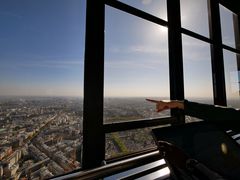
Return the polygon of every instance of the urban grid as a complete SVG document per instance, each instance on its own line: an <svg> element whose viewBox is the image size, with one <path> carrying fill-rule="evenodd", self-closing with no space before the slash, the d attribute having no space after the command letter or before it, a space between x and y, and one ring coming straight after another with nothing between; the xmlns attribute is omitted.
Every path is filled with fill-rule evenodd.
<svg viewBox="0 0 240 180"><path fill-rule="evenodd" d="M67 173L80 168L81 164L80 156L82 144L83 101L82 98L64 97L0 97L0 179L33 179L31 180L43 179ZM104 98L104 123L141 119L169 116L169 111L162 113L156 113L154 106L146 102L144 98ZM154 146L154 142L152 137L150 128L146 128L127 131L106 134L106 159L117 156L137 151Z"/></svg>

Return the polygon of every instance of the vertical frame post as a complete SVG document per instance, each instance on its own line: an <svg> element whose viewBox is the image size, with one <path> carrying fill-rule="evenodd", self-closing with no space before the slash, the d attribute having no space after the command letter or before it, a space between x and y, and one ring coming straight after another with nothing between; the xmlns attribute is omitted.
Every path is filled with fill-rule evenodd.
<svg viewBox="0 0 240 180"><path fill-rule="evenodd" d="M170 98L173 99L183 100L184 98L184 89L183 68L183 63L182 46L181 25L180 3L180 0L168 0L167 3L168 26L169 56L170 79ZM180 113L179 119L179 123L183 123L185 122L184 115ZM178 111L172 109L171 114L175 116L179 115Z"/></svg>
<svg viewBox="0 0 240 180"><path fill-rule="evenodd" d="M235 41L236 49L239 50L240 50L240 21L239 14L233 14L233 18L234 28ZM240 72L240 54L236 54L237 65L237 69L239 75ZM238 84L239 95L240 97L240 81L239 77L240 78L238 75Z"/></svg>
<svg viewBox="0 0 240 180"><path fill-rule="evenodd" d="M87 0L86 23L85 51L84 84L84 102L83 125L83 134L82 161L82 165L83 169L93 168L99 166L105 158L105 136L103 128L103 94L104 72L104 10L104 1L92 0Z"/></svg>
<svg viewBox="0 0 240 180"><path fill-rule="evenodd" d="M224 65L223 54L222 43L221 28L220 15L219 4L219 0L209 0L208 5L209 16L210 34L210 38L212 39L213 43L211 46L211 56L213 81L214 99L214 104L226 106L224 105L227 105L226 100L226 89L225 84Z"/></svg>

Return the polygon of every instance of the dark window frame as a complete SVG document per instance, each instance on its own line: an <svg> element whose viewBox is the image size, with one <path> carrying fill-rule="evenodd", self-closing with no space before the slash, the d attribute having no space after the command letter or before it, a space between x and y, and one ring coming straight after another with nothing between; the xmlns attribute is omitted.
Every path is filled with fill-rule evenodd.
<svg viewBox="0 0 240 180"><path fill-rule="evenodd" d="M239 17L239 13L237 8L224 0L209 0L208 9L209 17L210 39L201 35L181 27L180 0L175 0L167 1L168 22L148 13L128 5L116 0L108 0L102 1L88 0L87 3L86 29L85 50L84 90L84 106L83 129L82 166L83 170L100 166L105 160L105 134L111 132L155 126L165 124L174 124L185 123L183 112L179 111L171 111L171 117L167 118L162 118L147 120L138 120L134 121L110 124L104 124L103 120L104 82L104 37L105 5L107 5L152 22L169 28L168 38L169 48L170 99L184 99L183 65L182 48L182 34L184 34L202 41L209 43L211 47L212 75L213 83L214 104L222 105L226 105L226 95L224 74L223 53L223 48L240 55L239 45L235 48L222 44L221 34L219 6L220 2L224 6L231 10ZM239 44L239 37L235 43ZM240 22L239 18L237 22L239 27ZM235 31L239 32L238 28L235 28Z"/></svg>

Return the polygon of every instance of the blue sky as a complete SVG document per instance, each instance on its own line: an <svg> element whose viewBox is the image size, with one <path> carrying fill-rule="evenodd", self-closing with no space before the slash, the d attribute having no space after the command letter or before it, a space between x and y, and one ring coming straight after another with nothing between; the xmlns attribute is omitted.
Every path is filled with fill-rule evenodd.
<svg viewBox="0 0 240 180"><path fill-rule="evenodd" d="M37 95L46 96L83 96L83 74L85 15L85 0L9 0L7 1L0 1L0 20L1 24L0 33L0 95L28 95L33 96ZM167 28L154 24L107 6L106 5L105 32L105 96L142 96L146 97L153 96L160 96L169 97L168 47L167 36ZM185 92L187 97L196 96L212 96L212 82L211 78L210 49L209 45L205 43L183 35L183 50L185 77ZM208 23L206 0L181 0L182 20L183 27L194 31L200 34L208 37ZM121 1L150 13L167 21L166 6L166 0L138 0L140 1L121 0ZM233 34L228 33L234 31L231 27L231 18L230 13L223 8L222 17L223 25L226 21L229 25L223 29L224 41L225 43L233 41ZM226 54L226 58L231 56ZM234 60L234 55L230 58Z"/></svg>
<svg viewBox="0 0 240 180"><path fill-rule="evenodd" d="M1 95L72 95L74 96L82 94L83 66L84 36L84 15L84 1L74 0L43 0L39 1L35 0L9 0L7 1L0 1L0 20L1 24L0 33L0 60L1 64L0 71L0 80L1 84L0 89Z"/></svg>

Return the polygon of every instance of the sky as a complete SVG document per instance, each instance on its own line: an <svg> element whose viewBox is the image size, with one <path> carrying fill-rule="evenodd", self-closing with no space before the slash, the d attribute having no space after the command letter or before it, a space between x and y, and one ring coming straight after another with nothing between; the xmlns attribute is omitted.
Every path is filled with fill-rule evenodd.
<svg viewBox="0 0 240 180"><path fill-rule="evenodd" d="M1 64L0 69L0 95L12 95L39 96L66 95L77 96L82 95L83 87L83 59L84 47L85 15L84 11L85 3L81 0L22 0L10 0L6 1L0 0L0 20L1 24L0 33L0 60Z"/></svg>
<svg viewBox="0 0 240 180"><path fill-rule="evenodd" d="M86 0L10 0L6 1L0 0L0 20L1 24L0 33L0 95L48 96L83 96L83 91L85 20L85 12ZM104 96L133 97L147 97L154 96L169 97L169 77L167 28L163 27L105 5L105 59L104 82ZM198 96L203 97L212 97L212 84L210 54L210 48L208 44L184 35L183 36L184 80L186 97ZM181 10L182 26L204 36L209 37L207 6L206 0L181 0ZM163 19L167 21L166 0L120 0L125 3L138 8ZM231 21L231 14L226 8L221 8L221 15L223 27L223 42L234 47L233 40L234 36ZM225 63L231 71L236 71L236 60L234 54L226 52L224 58L232 60ZM226 75L235 80L237 75L226 70ZM234 88L228 88L230 92ZM232 86L230 81L228 87Z"/></svg>

